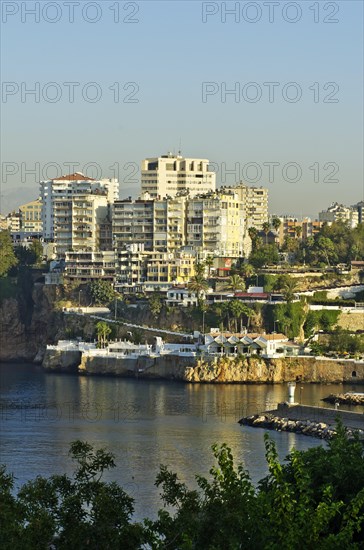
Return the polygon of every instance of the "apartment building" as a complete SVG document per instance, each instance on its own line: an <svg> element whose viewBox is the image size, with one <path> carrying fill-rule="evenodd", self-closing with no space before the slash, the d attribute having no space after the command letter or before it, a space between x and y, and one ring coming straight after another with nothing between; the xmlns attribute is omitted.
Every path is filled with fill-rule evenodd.
<svg viewBox="0 0 364 550"><path fill-rule="evenodd" d="M351 207L352 209L357 210L358 214L358 223L364 223L364 200L362 201L361 201Z"/></svg>
<svg viewBox="0 0 364 550"><path fill-rule="evenodd" d="M284 216L274 216L271 218L277 218L282 222L278 229L277 233L279 241L279 245L282 245L285 239L288 238L306 240L311 237L313 237L319 233L322 227L324 222L316 220L311 220L311 218L305 218L301 220L293 216L286 215Z"/></svg>
<svg viewBox="0 0 364 550"><path fill-rule="evenodd" d="M195 250L200 251L217 256L223 256L238 257L249 252L247 250L248 243L246 236L245 226L243 212L243 203L239 199L239 195L234 189L226 189L219 191L213 192L190 199L187 206L187 245L192 246Z"/></svg>
<svg viewBox="0 0 364 550"><path fill-rule="evenodd" d="M154 229L154 201L147 195L142 196L144 197L134 201L130 198L123 200L115 201L112 207L112 225L113 245L114 249L121 250L128 244L134 244L140 246L146 251L153 251Z"/></svg>
<svg viewBox="0 0 364 550"><path fill-rule="evenodd" d="M174 198L170 197L159 201L154 201L154 223L153 246L153 250L157 251L174 252L186 245L187 205L188 200L186 195L181 195Z"/></svg>
<svg viewBox="0 0 364 550"><path fill-rule="evenodd" d="M112 282L114 281L115 271L115 258L114 251L79 251L73 252L69 251L65 253L65 276L70 279L76 279L80 281L86 282L98 279L103 279Z"/></svg>
<svg viewBox="0 0 364 550"><path fill-rule="evenodd" d="M56 201L64 200L66 202L79 195L92 194L106 194L108 203L112 203L119 198L119 183L117 179L105 179L97 180L88 177L81 173L78 172L40 183L40 196L42 204L42 213L43 235L45 240L51 241L55 238L54 225L54 220L55 216L54 207Z"/></svg>
<svg viewBox="0 0 364 550"><path fill-rule="evenodd" d="M319 215L319 220L323 222L331 223L340 220L348 223L351 228L353 228L357 226L359 222L359 211L356 206L352 207L347 207L343 205L336 202L333 202L328 209L320 212Z"/></svg>
<svg viewBox="0 0 364 550"><path fill-rule="evenodd" d="M146 283L151 285L158 286L158 284L169 283L187 283L195 273L195 265L196 255L182 251L174 253L158 252L151 253L146 264Z"/></svg>
<svg viewBox="0 0 364 550"><path fill-rule="evenodd" d="M246 227L249 228L253 227L259 230L263 230L263 224L268 221L269 216L268 211L268 189L261 187L252 187L245 185L242 181L234 187L224 187L221 189L231 190L237 193L238 197L242 204L242 213Z"/></svg>
<svg viewBox="0 0 364 550"><path fill-rule="evenodd" d="M209 169L209 159L203 159L187 158L169 153L160 157L144 159L141 164L141 188L142 192L148 192L152 198L163 198L167 196L175 197L177 193L186 192L191 196L216 190L216 174Z"/></svg>
<svg viewBox="0 0 364 550"><path fill-rule="evenodd" d="M20 232L21 230L21 216L19 211L17 212L13 211L7 215L5 219L7 228L10 232Z"/></svg>
<svg viewBox="0 0 364 550"><path fill-rule="evenodd" d="M100 250L100 225L105 222L109 214L109 205L106 191L103 195L98 192L94 193L79 194L63 198L58 198L53 201L53 234L56 252L58 258L64 258L67 251L96 251Z"/></svg>
<svg viewBox="0 0 364 550"><path fill-rule="evenodd" d="M40 199L38 199L19 206L20 222L20 230L26 233L39 234L43 233L42 232L42 203Z"/></svg>

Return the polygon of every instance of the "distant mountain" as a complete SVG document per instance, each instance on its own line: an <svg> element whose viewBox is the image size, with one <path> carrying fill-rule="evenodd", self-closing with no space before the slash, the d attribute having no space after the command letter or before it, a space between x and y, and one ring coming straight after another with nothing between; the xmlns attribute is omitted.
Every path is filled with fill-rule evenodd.
<svg viewBox="0 0 364 550"><path fill-rule="evenodd" d="M5 215L14 210L17 211L20 205L29 202L38 198L39 196L39 189L37 185L22 187L8 187L2 186L0 198L0 213Z"/></svg>

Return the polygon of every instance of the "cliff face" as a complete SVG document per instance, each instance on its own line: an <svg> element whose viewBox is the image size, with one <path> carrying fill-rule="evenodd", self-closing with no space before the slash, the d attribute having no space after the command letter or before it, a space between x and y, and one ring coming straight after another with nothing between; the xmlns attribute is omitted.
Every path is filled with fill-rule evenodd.
<svg viewBox="0 0 364 550"><path fill-rule="evenodd" d="M22 294L16 298L5 299L0 305L0 361L32 361L41 355L47 343L54 340L62 325L61 315L55 311L52 306L55 295L55 288L45 286L41 284L35 284L31 291L31 298L26 300Z"/></svg>
<svg viewBox="0 0 364 550"><path fill-rule="evenodd" d="M308 357L273 359L265 359L257 357L248 357L241 359L235 359L222 358L210 363L199 360L194 367L187 370L185 374L185 380L192 382L213 382L217 383L232 382L259 383L279 383L291 381L332 383L351 382L364 383L364 363L349 361L343 361L317 360L313 357Z"/></svg>
<svg viewBox="0 0 364 550"><path fill-rule="evenodd" d="M186 372L195 361L191 358L168 355L156 358L143 356L137 359L125 358L121 359L110 356L103 357L83 355L78 369L80 374L97 375L108 375L125 377L166 379L185 380Z"/></svg>
<svg viewBox="0 0 364 550"><path fill-rule="evenodd" d="M292 381L324 383L334 383L351 382L364 383L364 363L350 361L344 362L324 360L317 360L313 357L299 358L267 359L256 357L249 357L238 359L219 358L210 362L199 359L169 355L156 358L142 357L138 359L120 358L109 356L90 356L84 353L80 359L75 355L63 359L56 350L48 350L43 365L49 371L77 372L77 361L81 360L78 369L79 374L94 375L107 375L124 377L168 379L194 383L282 383Z"/></svg>

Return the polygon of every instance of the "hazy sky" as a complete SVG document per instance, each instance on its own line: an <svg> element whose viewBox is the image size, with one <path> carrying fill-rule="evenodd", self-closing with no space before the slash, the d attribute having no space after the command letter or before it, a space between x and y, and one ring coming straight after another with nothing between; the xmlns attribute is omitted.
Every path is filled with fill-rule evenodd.
<svg viewBox="0 0 364 550"><path fill-rule="evenodd" d="M214 164L218 183L232 184L240 178L250 184L267 186L270 191L270 212L315 215L333 201L352 204L363 199L363 1L242 2L156 1L121 2L113 1L79 2L2 2L2 147L2 213L38 195L36 181L70 172L68 163L79 163L75 168L97 177L119 176L122 196L138 194L140 159L182 149L185 156L208 158Z"/></svg>

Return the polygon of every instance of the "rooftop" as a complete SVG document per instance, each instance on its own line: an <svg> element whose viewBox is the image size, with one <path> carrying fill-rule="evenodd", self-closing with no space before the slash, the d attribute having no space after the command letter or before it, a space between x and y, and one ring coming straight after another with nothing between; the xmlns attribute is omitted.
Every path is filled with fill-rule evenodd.
<svg viewBox="0 0 364 550"><path fill-rule="evenodd" d="M68 175L66 175L52 179L51 181L95 181L94 179L84 175L83 173L79 172L75 172L75 173Z"/></svg>

